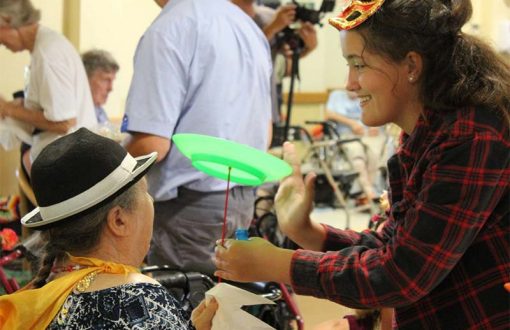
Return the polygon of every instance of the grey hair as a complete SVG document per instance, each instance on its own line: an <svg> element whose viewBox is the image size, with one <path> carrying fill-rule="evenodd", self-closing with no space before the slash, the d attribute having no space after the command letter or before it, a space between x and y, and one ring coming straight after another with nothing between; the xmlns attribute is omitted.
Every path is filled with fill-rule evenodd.
<svg viewBox="0 0 510 330"><path fill-rule="evenodd" d="M42 287L46 282L55 261L63 261L66 257L66 252L77 256L89 253L95 249L99 242L106 224L106 220L108 213L113 207L118 206L131 212L137 205L137 197L140 192L140 184L136 183L114 199L90 213L55 226L41 232L41 239L45 243L39 269L34 279L31 284L36 288Z"/></svg>
<svg viewBox="0 0 510 330"><path fill-rule="evenodd" d="M97 70L101 70L107 72L117 72L119 69L119 65L110 53L106 51L97 49L93 49L83 53L81 57L88 77L89 77Z"/></svg>
<svg viewBox="0 0 510 330"><path fill-rule="evenodd" d="M41 17L40 10L36 9L33 5L30 0L0 0L0 26L8 26L12 28L17 28L28 25L34 24L39 22Z"/></svg>

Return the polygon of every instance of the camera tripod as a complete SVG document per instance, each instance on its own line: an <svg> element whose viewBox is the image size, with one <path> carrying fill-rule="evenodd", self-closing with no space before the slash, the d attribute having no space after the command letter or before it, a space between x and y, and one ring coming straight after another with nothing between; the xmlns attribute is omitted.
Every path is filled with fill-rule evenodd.
<svg viewBox="0 0 510 330"><path fill-rule="evenodd" d="M287 139L290 125L290 120L292 112L294 94L295 78L299 79L299 63L300 55L303 50L303 46L301 45L301 41L297 36L288 43L292 51L292 56L291 77L289 90L287 102L287 110L284 129L284 139Z"/></svg>

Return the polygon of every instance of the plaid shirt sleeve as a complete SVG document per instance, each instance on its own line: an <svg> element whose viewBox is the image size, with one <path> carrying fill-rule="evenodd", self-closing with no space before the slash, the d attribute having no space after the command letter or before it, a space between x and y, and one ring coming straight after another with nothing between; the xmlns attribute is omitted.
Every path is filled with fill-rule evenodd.
<svg viewBox="0 0 510 330"><path fill-rule="evenodd" d="M508 146L490 134L477 134L468 138L459 134L456 138L448 138L430 148L409 168L404 170L407 178L406 187L398 202L393 204L383 236L369 232L358 233L328 228L324 252L316 252L299 250L294 253L291 268L292 285L297 293L322 297L353 308L394 307L408 305L425 296L439 284L457 264L465 252L476 239L479 232L505 194L510 177Z"/></svg>

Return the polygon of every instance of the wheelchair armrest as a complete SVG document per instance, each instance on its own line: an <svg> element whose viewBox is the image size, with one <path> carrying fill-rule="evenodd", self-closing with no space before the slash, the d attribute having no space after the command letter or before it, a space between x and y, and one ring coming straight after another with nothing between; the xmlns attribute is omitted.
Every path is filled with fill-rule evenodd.
<svg viewBox="0 0 510 330"><path fill-rule="evenodd" d="M144 274L150 273L152 277L165 287L170 288L182 289L185 291L189 291L190 287L197 283L204 286L204 287L211 288L215 285L214 281L208 276L197 272L185 272L177 269L173 269L166 265L157 265L155 266L148 266L141 269L141 272Z"/></svg>
<svg viewBox="0 0 510 330"><path fill-rule="evenodd" d="M360 138L356 137L353 138L341 139L336 142L339 145L355 142L363 143Z"/></svg>
<svg viewBox="0 0 510 330"><path fill-rule="evenodd" d="M282 293L279 287L278 283L272 282L246 282L248 283L226 281L232 285L242 289L258 295L268 299L272 301L276 301L282 297Z"/></svg>

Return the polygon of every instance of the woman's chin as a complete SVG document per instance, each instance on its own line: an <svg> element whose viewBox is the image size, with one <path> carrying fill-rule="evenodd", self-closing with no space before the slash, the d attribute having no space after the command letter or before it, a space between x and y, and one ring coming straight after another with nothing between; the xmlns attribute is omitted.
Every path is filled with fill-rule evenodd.
<svg viewBox="0 0 510 330"><path fill-rule="evenodd" d="M363 114L361 118L362 123L366 126L371 127L381 126L385 124L385 123L382 122L382 123L374 118L368 115Z"/></svg>

